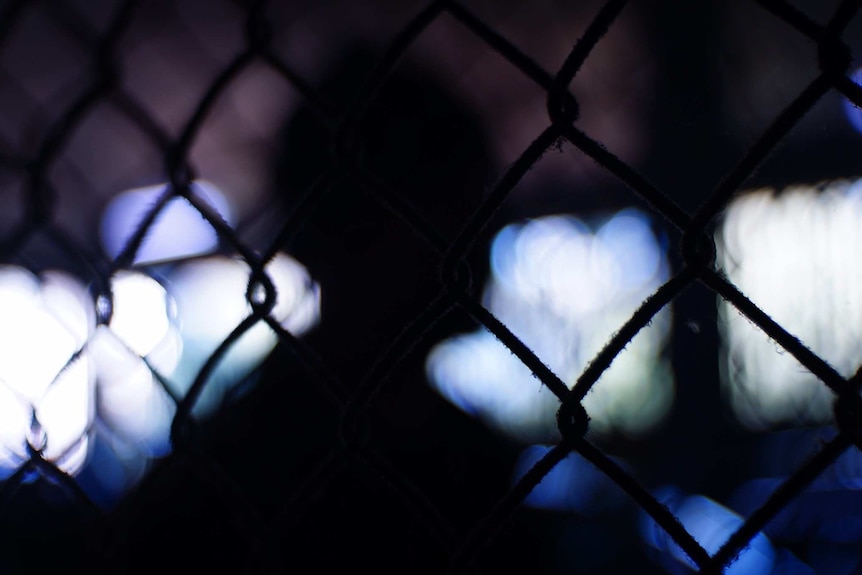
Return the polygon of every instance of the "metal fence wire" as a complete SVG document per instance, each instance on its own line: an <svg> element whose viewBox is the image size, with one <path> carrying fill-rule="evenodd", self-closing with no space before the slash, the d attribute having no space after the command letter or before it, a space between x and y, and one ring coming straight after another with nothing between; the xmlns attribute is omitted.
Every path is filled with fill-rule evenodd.
<svg viewBox="0 0 862 575"><path fill-rule="evenodd" d="M669 120L678 101L694 102L719 86L709 67L684 69L708 52L706 26L719 5L612 1L582 7L582 27L566 32L563 63L548 70L489 16L504 7L443 0L416 5L333 3L341 25L328 38L311 26L314 5L270 2L180 3L37 1L10 0L0 12L4 129L0 137L0 167L4 176L2 259L37 273L59 266L85 281L100 325L111 322L112 277L131 268L166 206L177 197L188 201L218 236L219 252L239 257L247 266L248 314L210 354L183 394L174 393L169 450L113 505L104 505L30 434L27 458L2 482L3 543L0 570L128 573L156 569L217 569L226 572L330 571L343 568L455 573L526 569L542 572L657 572L637 543L633 528L581 517L582 531L562 529L560 516L524 510L522 502L573 451L610 479L671 538L698 573L725 573L754 538L847 450L861 449L859 377L846 378L744 295L717 264L713 230L724 208L765 168L768 158L818 104L837 94L862 107L862 89L850 78L853 55L844 39L860 2L841 0L823 21L785 0L740 1L727 10L752 11L815 63L811 76L760 125L748 125L749 141L741 154ZM654 441L691 447L691 454L645 461L646 475L634 474L592 435L583 400L605 370L659 311L675 302L675 322L714 317L716 295L731 304L834 392L834 436L772 491L716 550L707 550L647 484L650 470L666 477L692 460L716 462L704 473L720 493L737 476L728 454L740 437L708 430L711 415L684 414ZM616 200L644 206L675 239L673 274L619 328L575 381L564 381L482 304L479 296L489 236L519 188L543 162L579 162ZM485 326L558 398L558 442L513 485L506 464L513 445L443 402L423 381L422 360L432 343L466 325ZM433 89L408 79L403 93L396 89L416 46L458 53L440 37L430 43L425 36L443 21L458 29L463 41L493 57L501 71L495 85L476 67L461 71L489 101L504 97L508 77L544 97L544 117L526 145L495 175L481 135L465 119L436 133L421 132L399 114L429 110ZM633 10L653 24L655 58L661 57L676 82L650 102L653 164L636 163L590 134L590 114L601 114L602 103L581 101L577 78ZM261 120L223 104L241 77L274 77L283 92L250 89L244 96L305 128L278 142L271 195L259 195L235 225L194 192L194 182L211 174L196 161L226 115L247 126ZM92 242L96 210L143 164L166 183L118 253L106 258ZM193 414L217 367L243 336L261 323L278 335L274 353L255 371L259 380L206 418ZM274 316L278 289L266 266L282 251L296 255L320 284L323 304L319 327L300 337ZM714 398L716 339L674 347L688 366L677 373L679 393ZM331 40L358 60L324 77L321 60L305 59L301 49ZM605 564L590 564L590 530L610 529L618 543ZM203 45L223 56L154 82L175 61L195 62ZM107 115L122 131L104 150L91 147ZM167 36L180 28L157 56L134 56L151 38ZM549 548L570 537L571 564L548 558ZM235 145L263 165L271 153L250 140ZM708 161L710 155L737 159L730 169ZM180 86L208 78L193 98ZM525 11L563 11L554 3L538 3ZM215 21L232 23L231 33L208 32ZM715 100L704 99L701 118L716 114ZM369 41L361 46L346 42L359 28ZM348 302L327 308L330 288ZM63 73L57 83L41 69L52 64ZM420 155L415 164L391 154ZM444 126L448 111L430 122ZM149 71L138 80L136 65Z"/></svg>

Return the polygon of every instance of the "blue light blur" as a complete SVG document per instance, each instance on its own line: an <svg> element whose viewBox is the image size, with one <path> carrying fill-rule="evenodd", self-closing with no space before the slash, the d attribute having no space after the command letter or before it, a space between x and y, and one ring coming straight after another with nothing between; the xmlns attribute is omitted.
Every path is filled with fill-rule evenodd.
<svg viewBox="0 0 862 575"><path fill-rule="evenodd" d="M862 543L862 456L857 449L849 449L803 492L788 503L764 529L774 539L797 542L820 541L834 543ZM785 481L787 477L771 477L750 480L737 487L728 502L736 511L747 515L762 505L775 490Z"/></svg>
<svg viewBox="0 0 862 575"><path fill-rule="evenodd" d="M627 500L625 493L603 473L577 453L572 452L551 470L524 500L523 504L528 507L563 512L572 512L585 516L593 516L620 508ZM516 462L513 483L519 480L550 451L552 447L541 445L533 445L523 451Z"/></svg>
<svg viewBox="0 0 862 575"><path fill-rule="evenodd" d="M850 123L857 131L862 132L862 110L854 105L849 99L845 98L844 97L843 102L844 111L847 118ZM862 85L862 68L858 69L852 74L851 78L857 85Z"/></svg>
<svg viewBox="0 0 862 575"><path fill-rule="evenodd" d="M124 494L140 480L151 465L151 461L138 450L133 442L125 442L108 431L104 430L96 432L87 464L76 478L79 485L93 502L105 508L109 508L116 504Z"/></svg>
<svg viewBox="0 0 862 575"><path fill-rule="evenodd" d="M816 575L817 572L809 565L802 561L795 555L784 548L778 550L774 567L770 575Z"/></svg>
<svg viewBox="0 0 862 575"><path fill-rule="evenodd" d="M726 507L707 497L700 495L686 495L674 487L668 487L656 492L655 497L664 503L696 541L711 555L715 554L734 532L742 526L744 519ZM641 512L641 534L646 544L654 551L659 562L671 573L679 573L680 563L696 571L697 565L667 533L645 512ZM777 552L764 533L758 533L750 543L724 571L725 575L769 575L776 563Z"/></svg>
<svg viewBox="0 0 862 575"><path fill-rule="evenodd" d="M597 237L617 255L621 271L626 271L620 274L619 281L624 289L638 289L641 285L650 283L658 275L662 274L664 265L662 249L647 219L638 210L628 209L620 212L603 224L597 233Z"/></svg>
<svg viewBox="0 0 862 575"><path fill-rule="evenodd" d="M196 208L183 198L174 198L163 207L136 254L134 264L149 264L170 261L209 253L217 247L219 242L217 233ZM104 251L114 259L122 252L130 238L148 212L166 190L166 184L128 190L116 196L107 207L101 219L101 238ZM233 225L231 209L224 195L212 184L198 180L190 186L190 191L230 225Z"/></svg>

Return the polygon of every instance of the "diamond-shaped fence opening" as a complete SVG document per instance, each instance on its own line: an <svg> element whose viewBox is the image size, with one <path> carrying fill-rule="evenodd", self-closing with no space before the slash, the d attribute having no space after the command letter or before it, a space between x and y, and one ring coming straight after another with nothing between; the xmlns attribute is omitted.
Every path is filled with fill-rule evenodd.
<svg viewBox="0 0 862 575"><path fill-rule="evenodd" d="M248 573L360 570L441 573L854 573L862 569L862 450L858 328L859 136L858 3L785 1L513 3L487 2L37 1L0 4L0 571L141 573L164 569Z"/></svg>

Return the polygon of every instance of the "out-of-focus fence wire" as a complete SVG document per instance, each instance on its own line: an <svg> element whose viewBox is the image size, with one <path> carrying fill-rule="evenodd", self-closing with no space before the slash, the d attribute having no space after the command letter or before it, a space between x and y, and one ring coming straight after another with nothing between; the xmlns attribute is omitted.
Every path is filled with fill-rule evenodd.
<svg viewBox="0 0 862 575"><path fill-rule="evenodd" d="M61 375L98 347L93 336L104 326L119 334L117 273L141 268L136 259L173 201L188 202L217 237L218 250L235 259L245 284L243 314L177 388L149 357L144 357L171 415L163 465L144 481L148 490L172 490L178 476L189 474L210 490L216 512L242 536L227 553L254 573L286 570L292 553L281 540L284 533L337 527L309 520L317 504L358 476L405 509L420 530L404 536L431 539L438 567L455 573L477 568L530 492L574 451L609 478L662 529L702 573L722 573L778 513L848 449L862 449L858 378L846 378L742 293L717 265L713 233L717 219L779 144L827 94L836 93L862 107L862 89L850 78L853 55L842 37L860 2L840 1L824 25L781 0L755 0L751 2L806 42L817 63L817 73L773 119L693 211L688 211L626 159L589 134L589 108L571 86L632 3L616 0L601 3L570 42L568 53L555 69L546 69L464 2L430 2L393 25L391 38L374 38L383 49L366 74L359 75L351 99L316 89L317 82L281 53L279 4L258 1L227 3L216 8L232 17L197 14L200 19L169 19L194 5L156 8L135 0L94 3L21 1L3 3L0 23L0 71L5 82L0 157L3 180L0 249L4 263L28 269L44 287L46 269L60 267L86 285L92 326L48 387L62 385ZM708 551L669 508L590 438L590 416L582 402L614 360L663 308L697 283L735 307L834 393L836 434L815 457L794 471L715 552ZM574 148L627 188L677 235L680 266L620 327L574 381L564 381L476 298L475 255L494 217L543 158L564 146ZM560 401L555 423L560 439L479 519L466 526L453 520L421 483L375 442L376 404L399 385L396 374L439 334L441 321L461 312L495 335ZM398 176L380 172L364 141L368 122L383 122L373 109L409 53L428 31L443 19L459 24L462 32L545 97L545 121L486 191L474 182L475 198L458 208L461 220L440 226L441 212L399 189ZM272 274L279 256L317 213L335 209L345 186L379 218L395 220L423 249L417 257L429 262L417 314L391 331L357 372L348 373L300 336L314 321L290 323L279 310L279 281ZM216 383L219 365L261 325L292 364L289 384L311 386L333 406L331 416L301 433L333 436L328 452L299 467L267 507L213 455L208 416L230 421L230 407L202 418L194 415ZM86 519L87 562L109 571L134 564L125 516L139 517L134 486L108 511L76 478L73 441L61 452L54 452L44 393L24 402L32 411L15 449L7 447L10 470L2 485L0 515L21 516L20 497L42 481L55 486ZM288 198L269 199L259 179L234 177L238 195L249 195L235 225L200 193L199 181L210 178L221 160L256 170L264 141L272 135L271 120L229 109L236 98L251 97L258 108L278 109L281 96L265 93L276 83L291 94L278 117L286 118L301 105L312 110L332 161ZM139 187L160 184L119 253L105 256L91 239L96 213L116 186ZM111 152L87 149L105 128L97 123L103 113L134 135L136 153L125 154L122 135ZM190 92L171 85L186 80L178 75L158 86L146 84L173 60L188 59L204 62L188 79L198 90L190 107ZM265 460L258 445L250 462L262 476L280 460L278 437L260 437L272 445ZM162 46L151 48L149 35L160 35L160 17L180 29ZM207 146L212 133L233 142L241 157ZM142 167L164 182L133 181L121 172ZM69 58L69 73L57 80L41 68ZM202 43L231 55L218 59L191 53ZM302 35L303 8L294 6L296 23L286 34ZM97 413L82 427L81 435L92 436L102 415ZM233 113L248 130L237 135L226 118ZM411 406L389 406L409 420ZM386 104L409 107L415 103L394 98ZM44 362L47 352L35 350L31 360ZM456 141L424 143L458 149ZM243 23L226 32L218 27L231 21ZM289 158L299 164L307 160L300 151ZM458 199L441 192L437 202ZM321 262L301 261L315 271ZM324 301L328 283L319 279ZM242 78L245 92L233 93ZM98 169L103 152L106 175Z"/></svg>

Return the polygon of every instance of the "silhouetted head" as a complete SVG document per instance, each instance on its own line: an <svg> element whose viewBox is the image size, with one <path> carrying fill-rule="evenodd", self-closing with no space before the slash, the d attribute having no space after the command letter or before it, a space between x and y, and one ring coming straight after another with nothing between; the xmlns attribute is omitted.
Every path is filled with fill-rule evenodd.
<svg viewBox="0 0 862 575"><path fill-rule="evenodd" d="M489 167L489 152L479 118L430 74L404 62L395 69L348 130L338 130L339 121L363 96L379 56L365 45L352 48L329 71L317 89L336 116L326 119L312 105L302 108L288 121L276 170L280 198L292 211L306 192L315 207L307 214L298 233L285 249L309 267L322 289L322 323L316 335L361 360L389 339L439 291L437 268L442 255L424 241L414 222L387 209L387 196L415 211L446 241L451 240L482 200ZM330 181L326 186L311 188L322 177Z"/></svg>

